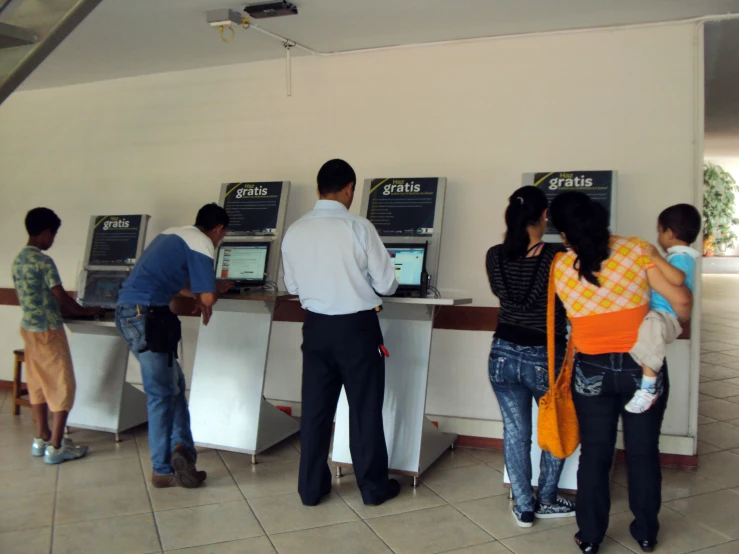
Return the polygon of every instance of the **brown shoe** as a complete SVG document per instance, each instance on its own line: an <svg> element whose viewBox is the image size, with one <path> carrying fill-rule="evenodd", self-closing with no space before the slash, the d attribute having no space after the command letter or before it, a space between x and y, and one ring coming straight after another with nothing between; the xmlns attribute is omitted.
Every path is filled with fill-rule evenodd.
<svg viewBox="0 0 739 554"><path fill-rule="evenodd" d="M182 444L176 444L173 450L171 458L171 464L175 471L174 477L177 485L186 488L197 488L207 479L207 472L196 470L195 462L187 448Z"/></svg>
<svg viewBox="0 0 739 554"><path fill-rule="evenodd" d="M174 474L168 475L163 475L152 472L152 477L151 481L154 488L166 488L176 486L175 476Z"/></svg>

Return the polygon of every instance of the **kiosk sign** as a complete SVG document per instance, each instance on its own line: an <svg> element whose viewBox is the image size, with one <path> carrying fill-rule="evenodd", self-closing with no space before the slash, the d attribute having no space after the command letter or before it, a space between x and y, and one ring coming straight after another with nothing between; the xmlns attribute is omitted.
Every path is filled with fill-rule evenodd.
<svg viewBox="0 0 739 554"><path fill-rule="evenodd" d="M542 189L545 193L550 204L554 198L562 192L571 191L578 191L587 194L591 199L600 204L611 214L611 224L613 228L615 220L615 195L616 173L612 171L567 171L565 172L545 172L530 174L524 174L523 185L532 184ZM550 220L547 225L546 235L558 235Z"/></svg>
<svg viewBox="0 0 739 554"><path fill-rule="evenodd" d="M420 237L433 235L434 228L434 221L437 198L438 178L389 178L371 180L367 213L368 219L373 223L381 236L399 236Z"/></svg>
<svg viewBox="0 0 739 554"><path fill-rule="evenodd" d="M256 182L254 183L227 183L225 187L223 206L230 218L229 234L272 236L276 234L283 182Z"/></svg>
<svg viewBox="0 0 739 554"><path fill-rule="evenodd" d="M110 215L94 217L94 221L88 265L132 265L136 261L139 243L139 239L142 223L142 215Z"/></svg>

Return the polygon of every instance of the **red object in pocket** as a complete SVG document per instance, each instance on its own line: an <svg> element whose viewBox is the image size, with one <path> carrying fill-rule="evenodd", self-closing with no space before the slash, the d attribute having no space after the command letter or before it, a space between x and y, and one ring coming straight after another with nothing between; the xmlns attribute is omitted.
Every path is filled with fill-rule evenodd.
<svg viewBox="0 0 739 554"><path fill-rule="evenodd" d="M386 358L389 358L390 356L389 352L388 351L384 345L379 345L379 347L378 348L381 354L382 355Z"/></svg>

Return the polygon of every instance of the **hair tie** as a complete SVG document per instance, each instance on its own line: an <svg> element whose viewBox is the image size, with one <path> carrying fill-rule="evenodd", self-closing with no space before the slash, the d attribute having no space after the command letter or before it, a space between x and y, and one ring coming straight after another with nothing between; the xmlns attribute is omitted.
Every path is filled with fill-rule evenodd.
<svg viewBox="0 0 739 554"><path fill-rule="evenodd" d="M515 197L517 198L515 199L519 201L521 205L524 205L524 201L523 197L517 196L519 197Z"/></svg>

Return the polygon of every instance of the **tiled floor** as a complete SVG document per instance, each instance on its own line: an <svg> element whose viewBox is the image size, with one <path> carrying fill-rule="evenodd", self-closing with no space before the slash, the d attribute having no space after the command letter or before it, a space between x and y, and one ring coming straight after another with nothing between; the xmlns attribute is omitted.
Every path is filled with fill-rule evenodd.
<svg viewBox="0 0 739 554"><path fill-rule="evenodd" d="M91 446L87 459L53 468L29 457L30 415L11 416L7 392L0 394L0 554L50 554L179 552L193 554L341 553L345 554L394 553L527 554L578 552L571 539L576 529L573 519L539 521L532 529L522 530L514 524L502 478L502 452L461 449L448 453L422 477L422 484L414 491L406 478L401 496L383 507L364 507L351 474L336 482L328 501L315 508L303 508L296 494L298 441L287 442L262 455L258 466L252 468L249 457L226 452L203 451L199 463L210 473L206 486L196 490L171 489L155 490L148 486L150 467L145 429L125 436L119 445L109 435L75 430L74 438ZM664 475L661 541L657 553L676 554L699 551L708 554L739 554L739 277L710 277L705 280L702 348L704 352L701 381L699 470L666 469ZM619 466L613 471L611 524L602 554L639 552L627 529L630 522L624 466Z"/></svg>

